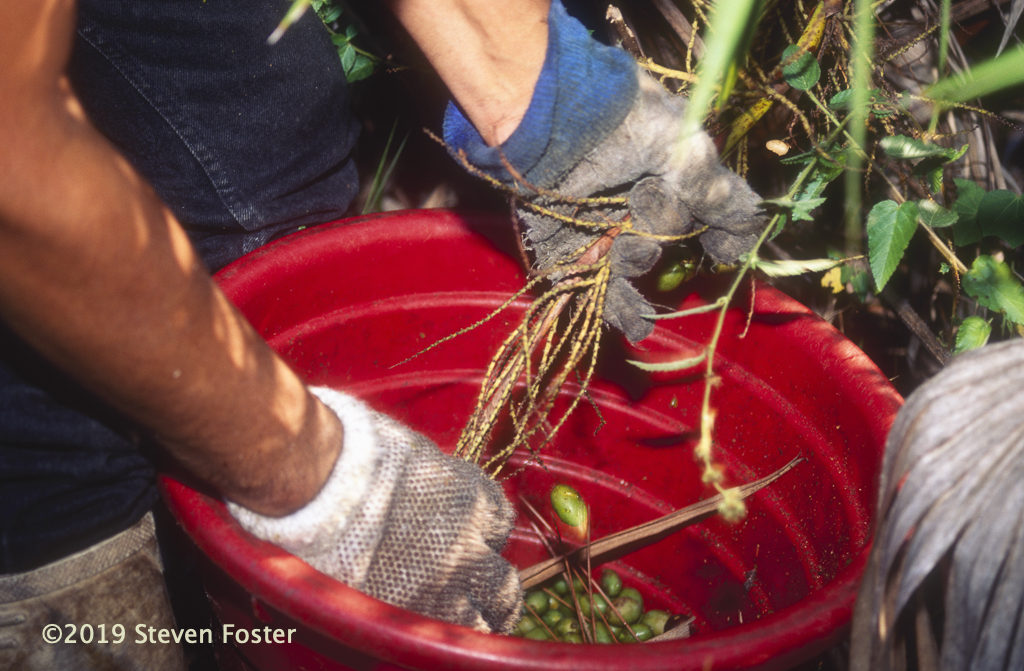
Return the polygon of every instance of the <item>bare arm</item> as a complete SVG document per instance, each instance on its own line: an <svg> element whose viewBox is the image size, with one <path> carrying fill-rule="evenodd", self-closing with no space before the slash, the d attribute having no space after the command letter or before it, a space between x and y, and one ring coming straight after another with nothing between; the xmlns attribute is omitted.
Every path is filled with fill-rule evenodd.
<svg viewBox="0 0 1024 671"><path fill-rule="evenodd" d="M210 280L176 220L142 178L87 121L63 75L74 23L74 0L43 0L31 3L0 3L0 98L6 101L0 108L0 190L0 318L58 366L153 433L177 460L215 485L227 498L271 516L296 510L316 494L338 456L342 429L334 415L313 398L292 371L272 352ZM500 143L513 131L525 111L544 58L548 0L524 0L513 12L500 3L448 0L392 0L393 7L488 142Z"/></svg>
<svg viewBox="0 0 1024 671"><path fill-rule="evenodd" d="M178 223L143 180L86 120L63 76L74 20L74 0L43 0L0 4L0 100L0 223L0 318L48 358L155 435L177 460L215 485L226 497L270 515L291 512L314 496L328 474L341 446L341 427L334 415L317 402L286 364L276 357L210 280Z"/></svg>
<svg viewBox="0 0 1024 671"><path fill-rule="evenodd" d="M496 2L492 0L389 0L392 11L417 43L485 141L492 146L502 143L517 127L529 105L534 86L542 68L547 46L547 16L551 0L520 0L516 2Z"/></svg>

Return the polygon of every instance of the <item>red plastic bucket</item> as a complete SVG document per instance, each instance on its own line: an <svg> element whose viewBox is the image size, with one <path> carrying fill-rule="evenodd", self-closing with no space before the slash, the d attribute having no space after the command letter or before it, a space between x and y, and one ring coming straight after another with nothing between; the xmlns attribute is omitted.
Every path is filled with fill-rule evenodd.
<svg viewBox="0 0 1024 671"><path fill-rule="evenodd" d="M628 646L570 645L488 635L434 621L371 599L321 574L286 553L241 531L217 500L168 477L162 482L169 505L208 562L207 590L219 619L237 629L294 629L290 643L238 644L232 653L243 668L584 669L786 669L810 659L837 642L845 632L866 554L884 436L901 400L872 362L848 340L804 307L769 287L760 286L728 314L716 365L722 383L715 388L716 454L732 484L754 481L801 455L804 462L748 501L748 518L734 525L712 518L619 560L616 567L656 605L697 617L690 639ZM413 211L352 219L307 230L260 249L219 272L218 281L256 328L311 383L342 387L451 448L473 405L486 364L527 303L519 301L499 316L405 363L400 362L445 336L481 320L524 284L509 224L499 218L438 211ZM660 322L653 335L634 349L611 337L590 394L545 453L545 468L529 466L504 483L513 502L522 495L542 507L553 482L575 485L590 503L594 538L642 522L710 496L692 453L704 380L692 372L650 374L620 363L625 356L655 361L692 357L710 339L714 313ZM524 521L516 529L506 556L522 567L546 556ZM697 283L659 301L689 307L716 299L722 287Z"/></svg>

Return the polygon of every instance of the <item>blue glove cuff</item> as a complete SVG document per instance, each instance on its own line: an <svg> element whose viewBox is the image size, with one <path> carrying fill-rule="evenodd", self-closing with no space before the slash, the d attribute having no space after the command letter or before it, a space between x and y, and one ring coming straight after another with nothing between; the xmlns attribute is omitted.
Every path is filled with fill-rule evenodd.
<svg viewBox="0 0 1024 671"><path fill-rule="evenodd" d="M552 0L548 20L549 37L545 61L525 116L511 136L498 147L488 147L477 131L454 104L450 103L446 109L443 127L444 140L454 155L461 149L471 164L503 182L511 183L512 177L502 163L502 156L532 185L542 188L550 188L616 127L627 115L637 91L636 63L624 50L604 45L593 39L581 23L567 14L560 0Z"/></svg>

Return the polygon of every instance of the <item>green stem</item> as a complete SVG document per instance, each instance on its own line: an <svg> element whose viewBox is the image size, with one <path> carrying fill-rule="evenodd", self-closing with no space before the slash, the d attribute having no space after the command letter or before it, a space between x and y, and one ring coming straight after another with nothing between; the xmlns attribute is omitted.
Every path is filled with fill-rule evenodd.
<svg viewBox="0 0 1024 671"><path fill-rule="evenodd" d="M777 226L781 214L776 214L769 221L741 265L728 289L713 305L719 306L718 314L711 337L705 348L705 378L700 415L701 419L701 432L698 444L698 455L704 463L706 476L714 476L714 466L710 457L713 423L711 412L711 393L715 378L714 369L714 359L724 326L724 322L730 305L741 283L757 261L759 249ZM816 166L811 162L804 168L791 185L787 196L793 198ZM723 487L717 478L711 477L710 481L717 491L725 496L727 488Z"/></svg>
<svg viewBox="0 0 1024 671"><path fill-rule="evenodd" d="M855 256L861 254L862 236L862 221L861 177L864 167L863 151L857 151L866 145L868 110L870 102L870 88L873 64L874 19L871 0L854 0L854 54L852 72L851 149L844 178L845 194L844 208L846 256Z"/></svg>

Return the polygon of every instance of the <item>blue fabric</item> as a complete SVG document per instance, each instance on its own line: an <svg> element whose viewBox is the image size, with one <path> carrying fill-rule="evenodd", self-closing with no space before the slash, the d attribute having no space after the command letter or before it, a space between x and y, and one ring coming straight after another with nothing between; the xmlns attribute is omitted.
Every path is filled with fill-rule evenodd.
<svg viewBox="0 0 1024 671"><path fill-rule="evenodd" d="M548 23L549 36L545 61L526 114L514 133L499 147L488 147L474 127L454 104L449 104L444 118L444 140L454 153L462 149L471 164L504 182L511 182L511 176L502 164L502 156L534 186L549 188L616 127L626 117L637 90L636 65L631 57L621 49L604 45L595 40L581 23L567 13L559 0L552 0Z"/></svg>
<svg viewBox="0 0 1024 671"><path fill-rule="evenodd" d="M288 6L279 0L79 0L78 34L69 65L69 77L91 120L144 175L180 219L207 265L214 270L275 236L343 215L357 190L356 169L350 156L358 130L336 52L312 11L271 48L265 41ZM0 573L21 572L75 552L124 529L139 519L156 502L155 469L132 426L56 370L0 324L0 549Z"/></svg>
<svg viewBox="0 0 1024 671"><path fill-rule="evenodd" d="M351 156L359 128L350 109L347 85L330 39L313 12L308 12L274 47L265 42L285 11L280 0L79 0L78 34L69 68L70 79L93 123L113 141L155 188L189 232L201 255L213 270L299 225L322 223L342 215L358 190L356 168Z"/></svg>

